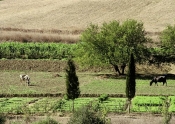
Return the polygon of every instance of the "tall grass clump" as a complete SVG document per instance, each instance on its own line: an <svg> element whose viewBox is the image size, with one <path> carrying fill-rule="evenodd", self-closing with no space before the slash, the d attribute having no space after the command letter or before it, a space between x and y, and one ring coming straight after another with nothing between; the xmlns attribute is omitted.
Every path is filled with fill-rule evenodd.
<svg viewBox="0 0 175 124"><path fill-rule="evenodd" d="M11 59L17 59L15 58L24 59L60 59L58 60L66 59L70 56L74 56L72 54L76 47L76 44L72 44L54 43L29 43L11 42L4 42L0 44L0 58Z"/></svg>
<svg viewBox="0 0 175 124"><path fill-rule="evenodd" d="M60 123L55 120L49 117L48 117L44 120L43 120L33 123L34 124L58 124Z"/></svg>

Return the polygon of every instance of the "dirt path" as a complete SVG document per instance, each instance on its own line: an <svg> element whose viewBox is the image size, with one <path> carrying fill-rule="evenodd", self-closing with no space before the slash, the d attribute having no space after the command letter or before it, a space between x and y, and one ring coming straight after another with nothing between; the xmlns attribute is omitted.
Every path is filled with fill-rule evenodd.
<svg viewBox="0 0 175 124"><path fill-rule="evenodd" d="M110 118L112 124L161 124L163 121L163 117L161 115L145 114L129 114L131 115L125 114L121 115L117 114L111 114L107 116L109 117L107 118ZM67 124L68 120L69 122L70 117L67 116L63 117L59 117L59 115L55 115L50 117L62 124ZM11 124L13 122L24 123L24 124L27 122L25 121L26 117L24 118L16 118L18 117L14 118L9 120L7 120L6 124ZM48 117L46 116L33 116L35 117L30 117L29 122L35 122L41 120L43 120ZM175 120L175 116L173 116L170 122L170 124L174 124Z"/></svg>

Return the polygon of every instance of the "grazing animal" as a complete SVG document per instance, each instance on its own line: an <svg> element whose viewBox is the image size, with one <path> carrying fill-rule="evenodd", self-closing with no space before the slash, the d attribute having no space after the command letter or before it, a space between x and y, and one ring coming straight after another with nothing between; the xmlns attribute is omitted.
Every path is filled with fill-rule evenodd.
<svg viewBox="0 0 175 124"><path fill-rule="evenodd" d="M151 87L152 83L156 83L154 84L158 86L157 82L163 82L163 86L166 82L166 85L167 87L166 76L158 76L156 77L155 77L151 80L150 85Z"/></svg>
<svg viewBox="0 0 175 124"><path fill-rule="evenodd" d="M26 82L28 85L29 87L30 83L30 77L27 75L21 74L20 77L20 82L25 81L26 81Z"/></svg>

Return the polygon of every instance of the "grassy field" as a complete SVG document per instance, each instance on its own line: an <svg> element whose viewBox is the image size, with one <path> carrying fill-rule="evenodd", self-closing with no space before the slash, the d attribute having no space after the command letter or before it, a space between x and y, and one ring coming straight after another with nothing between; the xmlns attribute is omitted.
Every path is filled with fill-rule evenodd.
<svg viewBox="0 0 175 124"><path fill-rule="evenodd" d="M57 120L63 124L67 123L69 117L70 117L68 113L72 110L72 101L64 101L60 107L60 102L63 97L48 97L52 94L61 94L61 96L66 93L65 78L65 74L64 70L65 64L56 61L44 60L0 60L2 69L0 72L0 95L3 95L3 98L0 98L0 111L4 113L15 115L23 115L21 119L9 119L10 122L15 121L13 122L25 121L25 118L33 119L31 115L35 115L35 121L42 118L39 116L36 115L49 115ZM125 96L125 90L126 76L118 76L110 67L108 70L104 69L96 68L84 69L84 70L77 68L77 75L79 79L80 84L80 88L82 96L75 101L75 108L77 109L84 105L90 104L92 102L93 108L100 109L105 112L120 113L126 113L125 108L126 99ZM161 97L169 96L167 97L172 99L169 108L170 113L175 111L174 98L175 94L174 89L175 86L174 81L174 74L168 74L167 82L169 86L162 86L162 83L157 84L160 86L154 86L156 85L149 86L150 81L154 75L167 73L171 71L173 73L173 68L165 65L161 67L149 66L141 65L143 66L136 66L137 73L136 80L136 96L133 100L132 108L131 113L149 113L153 114L157 113L160 114L163 107L163 101L161 101ZM26 86L25 82L21 83L19 80L19 74L26 74L30 75L31 79L31 86ZM109 94L109 99L101 103L97 102L100 94ZM108 115L112 120L112 124L115 124L117 116L112 115ZM121 122L125 124L126 119L125 117L125 121L120 117ZM158 119L154 124L158 124L162 120ZM28 68L32 65L32 69ZM61 118L58 116L65 116ZM140 115L138 119L142 118ZM12 96L16 94L16 97ZM148 116L145 116L144 120Z"/></svg>
<svg viewBox="0 0 175 124"><path fill-rule="evenodd" d="M24 82L22 84L19 80L19 74L25 73L27 72L9 71L1 71L0 74L0 94L45 94L49 93L54 94L63 93L63 95L66 91L65 90L65 73L63 72L58 74L61 76L56 76L57 72L29 72L26 74L30 75L31 79L31 86L28 87ZM116 77L112 74L108 74L109 77L105 77L103 73L101 74L83 72L79 73L77 73L79 79L80 85L81 94L104 94L102 93L109 94L121 94L125 95L125 89L126 81L125 77ZM163 86L163 83L158 83L159 86L155 86L154 83L151 87L149 84L151 77L146 78L148 79L136 79L136 94L139 95L175 95L174 89L175 85L174 80L172 79L167 79L168 86Z"/></svg>

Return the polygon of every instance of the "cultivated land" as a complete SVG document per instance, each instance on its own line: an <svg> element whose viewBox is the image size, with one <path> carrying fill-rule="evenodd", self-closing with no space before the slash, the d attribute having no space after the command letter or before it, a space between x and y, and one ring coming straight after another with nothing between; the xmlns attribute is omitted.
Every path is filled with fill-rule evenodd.
<svg viewBox="0 0 175 124"><path fill-rule="evenodd" d="M44 95L44 97L53 96L56 94L65 94L65 74L64 70L65 64L51 60L1 60L0 63L2 69L0 72L0 94L5 98L9 98L6 96L15 95L20 97L23 96L30 96L27 98L25 97L28 101L31 96L35 99L32 103L25 104L29 107L33 105L34 111L38 110L37 105L38 101L42 100ZM99 68L88 69L84 70L77 68L77 74L79 78L80 86L81 93L91 96L95 96L98 98L99 94L105 93L110 95L112 99L112 96L119 97L115 94L119 94L120 98L125 96L125 76L117 76L112 68L107 69ZM168 95L166 96L174 95L174 76L173 74L175 69L173 65L169 66L165 65L161 67L159 67L148 65L136 65L137 75L137 88L136 95L150 95L157 96ZM107 117L111 118L112 124L119 124L117 123L126 124L140 124L138 123L147 124L153 121L153 124L160 124L164 118L159 114L150 114L153 112L141 113L138 114L137 112L129 115L125 114L110 113ZM157 86L149 86L149 82L153 75L163 74L168 72L168 86L162 86L162 83ZM31 86L26 86L25 83L20 84L19 78L19 74L26 73L31 76ZM51 117L63 124L66 124L69 118L69 114L65 114L63 117L59 117L59 113L51 113ZM21 123L25 123L25 118L16 117L12 117L8 122L15 121ZM30 116L30 121L36 121L44 118L44 116L37 116ZM62 97L57 97L50 101L55 102L57 101ZM43 102L45 103L38 105L46 107L48 101ZM173 115L171 122L174 123L175 119ZM31 70L28 70L32 62L33 64ZM49 65L55 65L55 69L51 66ZM25 62L26 66L22 66ZM14 66L8 66L12 64Z"/></svg>
<svg viewBox="0 0 175 124"><path fill-rule="evenodd" d="M174 0L146 0L142 1L136 0L72 0L44 0L40 1L32 0L0 0L0 42L9 40L16 41L21 41L56 42L74 43L77 42L82 31L91 23L100 25L104 22L108 22L114 20L124 21L127 19L135 19L144 23L145 30L155 43L159 43L159 35L162 30L165 29L168 24L174 25L175 9ZM27 95L36 94L52 94L65 93L65 75L64 70L65 64L54 61L39 61L33 60L29 61L23 60L0 60L0 94L4 95L13 94L21 95L23 94ZM174 95L174 82L175 66L169 66L157 67L151 66L145 66L137 66L137 95ZM125 94L125 77L116 76L112 68L107 69L97 68L89 69L78 69L77 72L80 82L80 86L82 94L93 94L97 95L102 93L117 94ZM151 124L158 124L162 123L162 115L142 114L119 115L110 113L109 117L111 118L112 124ZM168 83L167 87L161 85L157 86L149 86L149 82L153 75L164 74L169 73ZM27 87L24 83L20 85L19 78L19 74L26 73L31 76L31 86ZM58 115L51 116L61 123L66 124L70 116L58 117ZM43 119L43 115L42 117L34 117L33 120ZM175 120L174 115L171 121L172 124ZM25 123L23 118L21 123Z"/></svg>
<svg viewBox="0 0 175 124"><path fill-rule="evenodd" d="M83 30L91 23L100 25L104 22L108 22L113 20L124 21L127 19L135 19L144 23L145 30L147 31L149 35L156 42L160 41L158 37L161 31L166 28L167 24L174 24L175 8L174 0L146 0L142 1L134 0L82 0L63 0L44 0L40 1L32 0L12 0L2 0L0 3L0 30L1 34L0 39L9 40L15 40L19 41L25 39L37 41L61 41L57 39L60 39L65 42L69 41L76 42L79 37L80 32Z"/></svg>
<svg viewBox="0 0 175 124"><path fill-rule="evenodd" d="M102 0L104 1L98 0L63 0L65 1L59 0L44 0L40 1L32 0L12 0L14 1L8 0L2 0L0 3L0 27L22 28L27 29L57 29L66 30L64 29L70 30L84 29L90 23L102 24L104 21L108 22L112 20L121 20L121 21L132 18L133 19L144 22L145 27L147 31L156 32L162 31L167 24L174 24L175 8L174 0L146 0L142 1L134 0Z"/></svg>

